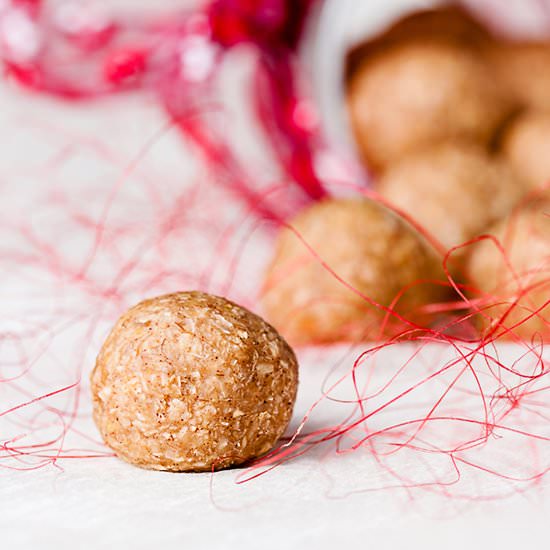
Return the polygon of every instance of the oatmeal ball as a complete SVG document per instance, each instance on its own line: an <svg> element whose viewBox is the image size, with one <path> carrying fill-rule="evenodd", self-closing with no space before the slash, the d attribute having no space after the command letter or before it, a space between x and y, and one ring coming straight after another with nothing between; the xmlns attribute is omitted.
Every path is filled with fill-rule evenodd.
<svg viewBox="0 0 550 550"><path fill-rule="evenodd" d="M508 214L526 192L525 186L518 181L504 164L491 158L480 147L457 143L446 143L407 156L390 167L380 180L378 190L390 203L408 214L448 249L466 242L483 232L491 224ZM453 257L460 265L460 258L467 250L453 252Z"/></svg>
<svg viewBox="0 0 550 550"><path fill-rule="evenodd" d="M482 241L476 245L469 259L468 270L473 287L486 294L486 303L490 306L485 313L487 317L482 324L489 325L502 317L510 309L503 321L503 325L512 330L514 335L529 339L538 333L546 341L550 341L550 195L546 194L530 202L493 227L489 233L498 239L504 250L505 256L492 241Z"/></svg>
<svg viewBox="0 0 550 550"><path fill-rule="evenodd" d="M297 361L291 348L271 326L249 311L225 299L199 292L181 292L146 300L133 307L119 319L100 351L91 378L95 421L105 442L124 460L145 468L176 471L207 471L236 465L261 455L270 450L286 429L291 416L298 383Z"/></svg>
<svg viewBox="0 0 550 550"><path fill-rule="evenodd" d="M444 140L463 139L486 144L492 139L497 128L510 113L510 104L503 96L484 62L468 50L449 43L437 42L408 42L388 48L365 59L350 79L347 99L350 121L360 150L367 164L375 171L380 171L403 155Z"/></svg>
<svg viewBox="0 0 550 550"><path fill-rule="evenodd" d="M494 69L497 80L502 89L508 93L519 106L544 109L550 109L550 42L531 42L519 43L502 41L494 43L487 48L487 59Z"/></svg>
<svg viewBox="0 0 550 550"><path fill-rule="evenodd" d="M532 189L547 187L550 183L550 111L542 112L532 111L521 116L511 127L506 134L503 144L503 153L516 174Z"/></svg>
<svg viewBox="0 0 550 550"><path fill-rule="evenodd" d="M291 229L283 229L278 237L274 257L266 273L262 298L267 317L289 341L298 344L308 344L375 339L410 327L391 315L383 331L384 310L369 303L367 297L388 308L404 287L411 286L393 308L415 322L421 322L420 306L440 300L446 292L445 288L434 283L435 278L441 282L440 260L432 247L405 221L375 201L361 198L325 200L315 204L299 214L291 224L308 246Z"/></svg>
<svg viewBox="0 0 550 550"><path fill-rule="evenodd" d="M347 53L346 66L346 75L348 78L367 57L396 45L418 42L442 43L459 47L476 53L482 53L494 40L489 30L468 12L455 4L451 4L430 9L415 11L394 22L381 34L376 35L375 38L357 44Z"/></svg>

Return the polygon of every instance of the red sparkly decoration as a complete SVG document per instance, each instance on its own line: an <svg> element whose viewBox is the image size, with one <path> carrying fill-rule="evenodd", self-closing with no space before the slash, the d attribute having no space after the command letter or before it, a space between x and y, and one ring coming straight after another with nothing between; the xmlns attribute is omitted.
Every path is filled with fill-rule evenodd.
<svg viewBox="0 0 550 550"><path fill-rule="evenodd" d="M76 19L61 22L51 19L40 0L13 0L0 15L1 20L9 19L9 25L2 25L0 32L1 53L7 75L33 90L67 99L84 99L131 89L150 89L157 94L175 123L200 147L212 168L220 172L221 179L263 216L273 219L285 218L289 213L264 204L255 189L254 181L240 164L230 147L206 122L196 103L209 94L212 82L225 51L238 44L247 43L257 49L259 67L255 98L259 120L264 127L287 177L301 188L304 200L318 199L327 194L314 169L314 154L319 141L316 126L305 125L295 111L302 102L293 67L295 52L306 16L314 0L295 2L288 0L214 0L203 13L183 13L155 22L98 21L82 12Z"/></svg>
<svg viewBox="0 0 550 550"><path fill-rule="evenodd" d="M123 49L115 52L105 61L105 78L114 85L120 85L131 80L137 79L146 70L146 60L147 56L146 51L129 49Z"/></svg>
<svg viewBox="0 0 550 550"><path fill-rule="evenodd" d="M209 18L211 23L213 39L224 46L229 47L242 42L252 42L263 48L285 47L294 48L298 43L305 18L314 0L214 0L209 9Z"/></svg>

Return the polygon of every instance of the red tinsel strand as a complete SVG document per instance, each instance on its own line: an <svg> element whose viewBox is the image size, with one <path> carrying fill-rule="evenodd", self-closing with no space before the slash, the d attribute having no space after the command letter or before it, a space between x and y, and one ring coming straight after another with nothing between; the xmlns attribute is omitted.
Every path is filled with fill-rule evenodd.
<svg viewBox="0 0 550 550"><path fill-rule="evenodd" d="M254 95L258 117L270 138L273 149L289 178L299 183L313 200L323 199L327 194L314 168L314 153L318 148L318 128L303 116L303 112L308 106L305 100L299 100L295 94L296 84L290 56L271 53L262 57L256 79L256 89Z"/></svg>
<svg viewBox="0 0 550 550"><path fill-rule="evenodd" d="M302 33L304 23L311 8L316 0L214 0L209 7L208 12L212 30L213 39L225 47L229 47L245 42L252 43L264 50L271 50L283 47L292 50L297 46Z"/></svg>
<svg viewBox="0 0 550 550"><path fill-rule="evenodd" d="M318 129L305 126L296 114L301 104L297 91L298 87L293 62L293 51L297 46L306 18L316 0L216 0L211 4L209 12L213 39L227 48L243 42L256 44L260 52L259 68L254 96L257 106L257 114L271 140L273 148L288 177L299 184L314 201L326 197L326 192L314 169L314 152L317 148Z"/></svg>

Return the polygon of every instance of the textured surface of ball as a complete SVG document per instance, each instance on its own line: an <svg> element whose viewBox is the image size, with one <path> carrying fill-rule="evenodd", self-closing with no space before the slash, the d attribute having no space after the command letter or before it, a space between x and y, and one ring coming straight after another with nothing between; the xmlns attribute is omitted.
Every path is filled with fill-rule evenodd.
<svg viewBox="0 0 550 550"><path fill-rule="evenodd" d="M518 118L506 133L502 148L505 157L516 174L520 178L529 186L534 189L548 186L550 182L550 111L544 112L532 111Z"/></svg>
<svg viewBox="0 0 550 550"><path fill-rule="evenodd" d="M410 286L393 308L416 322L421 318L418 308L425 304L440 300L445 292L444 288L426 280L442 279L440 260L430 245L411 226L388 209L372 199L327 199L310 207L298 215L291 225L301 238L292 229L283 229L278 237L275 254L266 274L263 293L263 302L268 318L289 341L298 344L308 344L366 339L377 339L396 330L411 328L390 315L386 331L382 325L385 311L369 303L368 298L383 306L389 307L404 288Z"/></svg>
<svg viewBox="0 0 550 550"><path fill-rule="evenodd" d="M479 147L455 143L446 143L408 156L390 167L380 180L378 190L390 203L407 213L434 237L440 241L448 250L472 239L497 220L507 215L525 193L525 188L504 164L491 158ZM453 257L460 259L461 252L457 251Z"/></svg>
<svg viewBox="0 0 550 550"><path fill-rule="evenodd" d="M382 170L390 163L403 155L441 141L461 138L485 144L492 139L497 128L509 114L510 106L500 91L484 62L466 49L450 44L441 43L417 42L394 46L371 57L367 57L351 77L348 88L348 106L349 116L359 149L368 165L376 171Z"/></svg>
<svg viewBox="0 0 550 550"><path fill-rule="evenodd" d="M487 295L484 325L490 327L498 322L517 336L530 339L537 334L546 341L550 341L550 198L547 196L534 200L494 226L489 233L495 237L503 248L503 252L491 240L484 240L477 244L469 259L468 271L473 287Z"/></svg>
<svg viewBox="0 0 550 550"><path fill-rule="evenodd" d="M124 460L145 468L176 471L205 471L236 465L259 456L270 450L286 429L291 416L297 388L298 374L296 358L290 347L269 324L247 310L225 299L198 292L182 292L146 300L133 307L119 319L99 353L91 378L95 421L106 443Z"/></svg>
<svg viewBox="0 0 550 550"><path fill-rule="evenodd" d="M494 42L487 50L486 54L488 61L494 69L494 73L500 86L519 106L542 109L550 109L550 42L529 42L525 43L505 42Z"/></svg>

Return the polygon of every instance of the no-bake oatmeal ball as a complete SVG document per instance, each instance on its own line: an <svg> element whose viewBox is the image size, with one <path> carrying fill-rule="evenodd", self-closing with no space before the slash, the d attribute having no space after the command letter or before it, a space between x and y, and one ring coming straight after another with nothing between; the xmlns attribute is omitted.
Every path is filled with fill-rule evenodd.
<svg viewBox="0 0 550 550"><path fill-rule="evenodd" d="M208 471L240 464L268 452L283 434L290 420L296 395L298 380L297 360L292 350L275 329L253 313L223 298L199 292L181 292L146 300L133 307L119 319L101 349L91 378L95 421L105 441L119 457L138 466L159 470L184 471Z"/></svg>
<svg viewBox="0 0 550 550"><path fill-rule="evenodd" d="M480 318L480 324L484 327L492 328L496 322L509 331L505 336L513 336L529 339L536 336L546 342L550 340L550 195L542 194L523 205L487 232L497 240L498 244L489 239L479 242L472 251L468 264L468 272L473 286L484 300L483 314Z"/></svg>
<svg viewBox="0 0 550 550"><path fill-rule="evenodd" d="M319 202L301 212L292 222L293 230L285 228L279 233L273 258L266 272L262 297L267 319L292 343L303 345L363 340L376 340L411 327L403 318L419 324L424 323L422 307L446 298L447 288L440 283L444 278L441 261L435 250L410 224L377 201L365 198L336 198Z"/></svg>
<svg viewBox="0 0 550 550"><path fill-rule="evenodd" d="M376 172L381 172L404 155L447 140L466 140L483 146L489 144L497 130L510 113L511 106L506 96L496 83L488 67L479 55L451 43L419 41L394 45L364 60L351 76L347 90L348 114L360 153L368 166Z"/></svg>

